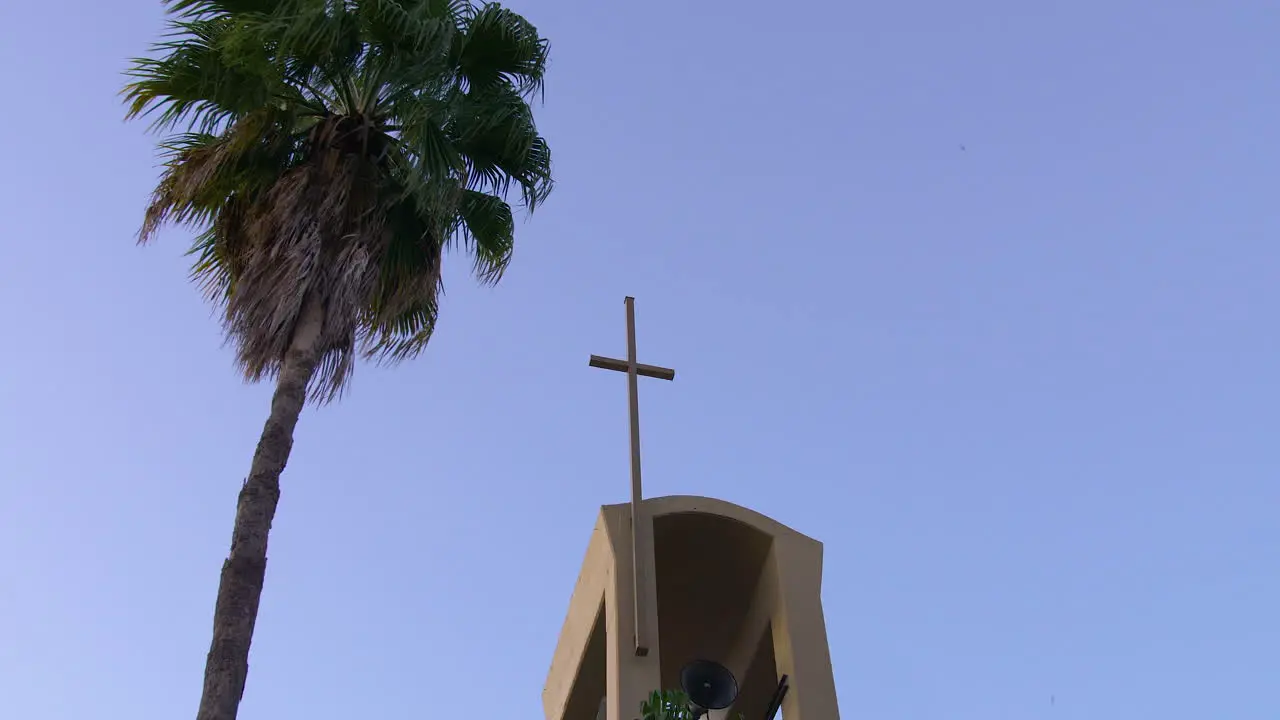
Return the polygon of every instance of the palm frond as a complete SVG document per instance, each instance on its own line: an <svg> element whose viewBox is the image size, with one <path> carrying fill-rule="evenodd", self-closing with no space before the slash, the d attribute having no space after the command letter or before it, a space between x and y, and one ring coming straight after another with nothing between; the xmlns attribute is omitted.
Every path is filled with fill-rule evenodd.
<svg viewBox="0 0 1280 720"><path fill-rule="evenodd" d="M399 0L366 0L357 6L356 11L364 33L370 45L377 47L390 57L409 59L443 55L451 46L453 37L468 5L464 0L417 0L406 2Z"/></svg>
<svg viewBox="0 0 1280 720"><path fill-rule="evenodd" d="M435 329L438 310L436 302L432 299L404 309L401 313L384 324L371 326L363 353L365 357L381 364L388 365L398 363L417 355L427 346Z"/></svg>
<svg viewBox="0 0 1280 720"><path fill-rule="evenodd" d="M177 17L194 18L217 16L242 15L254 13L259 14L267 14L274 10L280 3L276 0L163 0L169 13Z"/></svg>
<svg viewBox="0 0 1280 720"><path fill-rule="evenodd" d="M173 22L171 26L171 39L157 44L153 47L162 57L134 59L127 73L134 80L126 86L124 93L128 107L126 118L153 116L153 130L168 130L184 124L204 132L212 132L240 114L269 103L278 85L263 49L237 40L238 29L234 20L226 17Z"/></svg>
<svg viewBox="0 0 1280 720"><path fill-rule="evenodd" d="M500 281L511 260L514 244L515 221L510 207L502 198L471 190L464 190L458 208L460 221L458 234L473 258L473 269L480 282L492 285Z"/></svg>
<svg viewBox="0 0 1280 720"><path fill-rule="evenodd" d="M463 32L454 50L458 67L472 89L487 90L501 83L510 83L523 96L542 91L547 59L549 54L549 43L539 36L537 29L522 16L495 3L489 3L467 14Z"/></svg>
<svg viewBox="0 0 1280 720"><path fill-rule="evenodd" d="M425 209L409 196L387 207L385 215L388 240L377 286L368 306L361 342L364 356L381 363L395 363L417 354L427 345L435 326L441 283L443 240L449 229L430 207Z"/></svg>
<svg viewBox="0 0 1280 720"><path fill-rule="evenodd" d="M532 210L546 198L552 189L551 160L548 144L538 133L530 107L510 84L501 84L489 89L467 93L459 102L448 131L467 162L471 188L506 194L513 182L520 186L525 207Z"/></svg>

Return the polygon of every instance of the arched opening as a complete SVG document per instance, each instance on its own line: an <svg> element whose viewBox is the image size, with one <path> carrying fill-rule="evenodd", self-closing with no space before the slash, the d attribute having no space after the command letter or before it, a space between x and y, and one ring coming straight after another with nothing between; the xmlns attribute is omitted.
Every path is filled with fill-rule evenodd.
<svg viewBox="0 0 1280 720"><path fill-rule="evenodd" d="M667 688L678 688L680 668L693 659L709 659L728 665L734 652L740 652L744 639L751 645L758 643L745 670L738 668L741 696L734 710L766 706L777 682L772 639L767 626L750 631L745 625L774 539L771 535L736 519L705 512L680 512L654 517L653 529L662 685ZM743 632L758 632L757 639L742 638Z"/></svg>

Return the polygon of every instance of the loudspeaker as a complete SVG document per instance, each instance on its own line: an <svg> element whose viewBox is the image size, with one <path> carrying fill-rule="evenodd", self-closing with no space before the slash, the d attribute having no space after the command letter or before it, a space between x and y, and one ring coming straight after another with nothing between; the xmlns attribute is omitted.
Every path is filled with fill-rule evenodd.
<svg viewBox="0 0 1280 720"><path fill-rule="evenodd" d="M707 660L696 660L684 666L681 671L681 685L683 690L693 704L700 710L700 714L705 714L707 710L717 710L729 707L738 695L737 683L731 672L721 664Z"/></svg>

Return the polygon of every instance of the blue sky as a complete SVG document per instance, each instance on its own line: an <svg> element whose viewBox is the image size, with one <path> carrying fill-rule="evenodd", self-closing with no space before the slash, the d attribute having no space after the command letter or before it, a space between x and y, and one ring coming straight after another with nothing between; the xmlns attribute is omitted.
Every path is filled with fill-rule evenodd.
<svg viewBox="0 0 1280 720"><path fill-rule="evenodd" d="M678 380L641 388L647 493L715 495L760 510L826 543L825 607L844 718L1272 720L1280 715L1280 520L1276 309L1280 308L1278 9L1269 2L797 2L521 2L515 3L553 42L553 66L539 123L553 144L559 187L546 206L521 227L515 266L499 289L477 289L456 257L438 334L425 356L393 371L361 367L345 401L304 415L284 484L242 718L539 717L542 682L598 505L627 498L625 382L587 366L587 355L623 353L623 295L637 296L641 361L676 367ZM120 71L161 29L155 0L0 5L3 172L0 196L0 304L7 316L0 380L0 716L37 720L176 718L195 714L219 565L227 549L236 493L266 413L269 388L242 385L208 309L186 281L183 231L140 249L132 241L157 166L144 126L121 122Z"/></svg>

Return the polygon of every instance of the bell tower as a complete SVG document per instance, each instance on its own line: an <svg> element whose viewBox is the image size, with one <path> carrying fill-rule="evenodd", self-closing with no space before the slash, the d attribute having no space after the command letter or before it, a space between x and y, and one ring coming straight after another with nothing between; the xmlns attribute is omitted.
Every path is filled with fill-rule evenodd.
<svg viewBox="0 0 1280 720"><path fill-rule="evenodd" d="M839 720L821 597L822 544L760 514L722 500L687 495L645 499L641 505L653 528L655 584L641 592L649 593L649 626L658 630L646 656L634 653L629 505L602 506L572 597L543 692L545 720L596 720L603 701L605 720L634 720L651 690L680 688L680 670L694 660L712 660L730 669L741 691L725 711L713 711L711 718L736 718L740 711L746 720L766 720L779 694L784 720Z"/></svg>
<svg viewBox="0 0 1280 720"><path fill-rule="evenodd" d="M674 370L636 363L633 299L627 298L628 360L591 356L591 366L628 373L631 430L632 502L605 506L600 510L572 596L543 692L545 720L635 720L642 704L654 689L680 689L682 672L693 663L718 664L732 673L735 693L726 708L709 711L710 719L772 720L780 708L785 720L839 720L821 597L822 544L759 513L719 499L687 496L641 498L637 387L638 375L674 380Z"/></svg>

